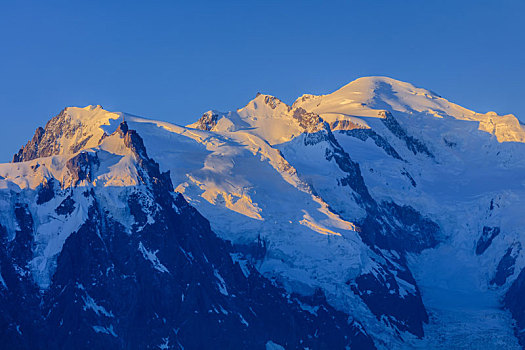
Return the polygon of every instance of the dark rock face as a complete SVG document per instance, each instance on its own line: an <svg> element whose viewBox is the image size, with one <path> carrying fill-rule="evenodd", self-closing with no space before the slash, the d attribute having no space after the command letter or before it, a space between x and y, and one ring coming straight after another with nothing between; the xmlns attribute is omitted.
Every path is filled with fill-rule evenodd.
<svg viewBox="0 0 525 350"><path fill-rule="evenodd" d="M267 241L263 240L259 236L256 241L250 244L234 244L234 248L236 252L241 252L246 259L250 261L255 265L263 261L266 255L267 251Z"/></svg>
<svg viewBox="0 0 525 350"><path fill-rule="evenodd" d="M32 254L32 249L34 241L33 236L34 222L31 214L28 209L28 205L24 203L16 203L14 212L18 228L15 233L15 238L10 243L10 247L12 251L21 252L21 254L17 254L13 257L17 269L25 272L19 272L22 274L29 274L26 263Z"/></svg>
<svg viewBox="0 0 525 350"><path fill-rule="evenodd" d="M417 211L409 206L400 206L392 202L382 202L376 213L371 212L362 224L362 233L363 240L371 245L386 249L395 250L401 252L420 252L424 249L434 247L438 242L436 238L440 231L439 226L429 219L425 218Z"/></svg>
<svg viewBox="0 0 525 350"><path fill-rule="evenodd" d="M522 347L525 347L525 298L522 296L525 295L525 269L522 269L518 276L509 289L506 294L504 298L504 304L506 308L510 311L513 317L516 322L515 334L519 341Z"/></svg>
<svg viewBox="0 0 525 350"><path fill-rule="evenodd" d="M415 180L414 179L407 170L403 170L401 173L401 174L406 176L409 180L411 184L413 187L417 187L417 184Z"/></svg>
<svg viewBox="0 0 525 350"><path fill-rule="evenodd" d="M484 226L482 232L482 233L476 245L476 254L479 255L483 254L486 250L491 244L495 237L497 237L500 233L500 228L498 227L490 227Z"/></svg>
<svg viewBox="0 0 525 350"><path fill-rule="evenodd" d="M357 129L338 131L341 133L353 137L357 138L363 141L365 141L369 138L373 140L376 145L381 148L389 155L396 159L402 160L402 159L395 149L388 143L388 141L371 129L355 128Z"/></svg>
<svg viewBox="0 0 525 350"><path fill-rule="evenodd" d="M445 138L443 138L443 141L448 147L453 148L457 147L457 143L452 141L450 141Z"/></svg>
<svg viewBox="0 0 525 350"><path fill-rule="evenodd" d="M53 179L48 179L50 180L45 180L39 187L37 190L37 204L42 204L47 202L53 198L54 198L55 192L55 180Z"/></svg>
<svg viewBox="0 0 525 350"><path fill-rule="evenodd" d="M97 188L72 187L70 195L55 209L58 215L68 215L74 208L73 194L79 191L91 199L87 221L67 238L57 259L56 268L50 287L42 291L38 290L27 267L32 258L34 220L26 205L21 203L14 208L19 228L12 240L8 239L6 229L0 225L0 269L5 285L0 282L0 334L3 347L17 349L68 349L72 348L123 349L167 348L174 349L230 348L239 349L263 349L269 340L287 348L374 349L374 344L361 325L331 307L321 292L309 297L290 294L265 278L249 265L243 269L232 257L234 250L230 244L220 239L211 231L209 222L187 203L181 195L174 195L169 175L160 172L158 164L148 157L140 136L124 124L119 128L126 145L132 149L137 157L142 185L131 189L127 202L135 224L127 227L115 220L99 201ZM74 157L71 163L78 180L90 181L96 157L85 151Z"/></svg>
<svg viewBox="0 0 525 350"><path fill-rule="evenodd" d="M415 154L421 153L433 159L435 157L430 151L425 144L420 141L413 136L409 136L403 128L399 123L389 111L385 111L380 114L383 118L381 120L383 123L396 137L405 142L407 148Z"/></svg>
<svg viewBox="0 0 525 350"><path fill-rule="evenodd" d="M100 164L97 154L84 151L78 154L72 158L67 161L66 166L71 174L73 185L75 185L84 180L92 183L94 173Z"/></svg>
<svg viewBox="0 0 525 350"><path fill-rule="evenodd" d="M42 127L38 127L35 132L33 137L24 147L19 150L17 154L15 154L13 158L13 162L20 162L25 160L29 160L33 159L38 158L39 145L45 132Z"/></svg>
<svg viewBox="0 0 525 350"><path fill-rule="evenodd" d="M509 247L504 255L498 264L495 276L491 281L491 284L495 285L500 286L504 285L508 277L514 274L515 264L516 260L521 250L521 245L518 243Z"/></svg>
<svg viewBox="0 0 525 350"><path fill-rule="evenodd" d="M17 220L27 220L28 224L20 228L12 240L8 239L6 229L0 224L0 269L3 281L0 285L0 338L2 342L2 347L6 349L31 349L31 343L30 339L35 333L34 322L38 317L38 289L31 279L30 272L25 265L32 256L31 248L33 243L32 219L23 207L17 207ZM27 330L23 334L21 329Z"/></svg>
<svg viewBox="0 0 525 350"><path fill-rule="evenodd" d="M422 301L419 290L411 273L406 266L400 269L395 267L388 259L385 259L386 264L381 265L373 273L369 273L358 276L351 286L352 290L363 299L374 315L380 320L386 321L393 326L402 331L407 331L412 333L420 338L424 336L423 326L423 322L428 322L428 316ZM403 288L398 281L401 279L405 282ZM412 290L405 291L406 286L412 286ZM402 259L395 262L399 265ZM396 271L395 276L392 271Z"/></svg>
<svg viewBox="0 0 525 350"><path fill-rule="evenodd" d="M70 194L69 196L64 199L61 203L55 210L55 212L59 215L70 215L75 209L75 202L72 198Z"/></svg>

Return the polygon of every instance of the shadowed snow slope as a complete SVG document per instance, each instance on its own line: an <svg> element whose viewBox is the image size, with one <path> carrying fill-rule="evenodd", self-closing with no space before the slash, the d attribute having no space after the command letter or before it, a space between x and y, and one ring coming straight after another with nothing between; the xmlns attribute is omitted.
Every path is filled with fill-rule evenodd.
<svg viewBox="0 0 525 350"><path fill-rule="evenodd" d="M247 276L251 265L275 285L305 298L323 294L334 313L348 314L351 328L363 327L378 348L517 348L525 323L525 305L516 296L525 294L523 245L525 174L525 131L514 115L479 114L450 102L428 90L386 77L368 77L359 79L326 96L303 95L290 106L272 96L259 94L242 109L225 113L211 110L187 127L104 110L100 107L68 108L36 132L32 140L14 157L14 163L0 165L0 193L5 236L13 238L20 226L8 217L17 205L12 193L34 193L44 197L48 187L66 188L79 184L112 189L118 196L99 194L113 217L129 231L152 223L153 217L143 216L140 226L120 200L130 188L141 186L144 180L136 159L140 150L123 146L118 126L124 117L130 129L136 130L149 154L169 176L174 189L209 220L215 234L232 242L231 257ZM39 288L49 288L64 241L81 223L66 218L57 235L50 229L56 223L43 204L31 213L38 227L29 270ZM159 254L144 244L137 249L161 275L171 270ZM76 217L85 218L90 198L74 197ZM320 305L302 303L303 311L318 315ZM154 201L143 199L142 205L155 208ZM218 290L224 292L230 289L226 284ZM268 347L280 342L271 338ZM80 166L88 161L94 166Z"/></svg>

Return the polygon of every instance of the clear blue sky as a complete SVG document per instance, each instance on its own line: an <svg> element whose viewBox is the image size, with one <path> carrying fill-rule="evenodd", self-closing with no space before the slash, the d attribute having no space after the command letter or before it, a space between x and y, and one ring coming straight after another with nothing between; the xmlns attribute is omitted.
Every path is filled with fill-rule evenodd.
<svg viewBox="0 0 525 350"><path fill-rule="evenodd" d="M328 93L361 76L385 75L430 89L455 102L480 112L513 113L525 121L525 0L457 1L194 1L26 1L0 1L0 161L10 161L13 153L33 135L34 129L58 113L63 107L101 104L104 108L185 124L193 121L208 109L231 110L246 104L258 91L278 96L288 103L304 93Z"/></svg>

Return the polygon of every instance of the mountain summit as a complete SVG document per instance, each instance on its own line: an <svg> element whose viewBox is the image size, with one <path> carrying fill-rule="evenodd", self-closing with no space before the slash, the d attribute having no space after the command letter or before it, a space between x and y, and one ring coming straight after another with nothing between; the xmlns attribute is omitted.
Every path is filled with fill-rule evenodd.
<svg viewBox="0 0 525 350"><path fill-rule="evenodd" d="M290 107L274 96L259 94L244 107L235 112L224 113L214 112L208 112L203 118L210 113L215 116L214 126L217 131L231 131L246 128L256 128L264 138L272 143L285 142L302 131L293 121L293 111L300 108L318 115L332 126L339 129L360 127L367 128L366 118L381 117L386 110L398 114L418 116L426 115L437 118L452 118L457 120L477 122L479 130L488 132L496 136L499 142L525 142L525 132L515 115L507 115L501 116L493 112L482 114L469 110L451 102L428 90L416 87L408 83L385 77L364 77L351 82L331 94L319 96L313 95L304 95L298 98ZM196 123L188 126L200 129L199 125L203 122L202 118Z"/></svg>
<svg viewBox="0 0 525 350"><path fill-rule="evenodd" d="M428 90L386 77L361 77L329 95L302 95L291 106L270 95L259 94L243 108L228 112L209 111L187 127L105 110L101 107L67 108L47 123L13 158L13 163L0 164L0 235L4 243L0 257L0 288L3 336L14 347L55 346L197 348L207 347L262 348L325 348L380 349L485 347L514 349L525 343L525 306L520 297L525 291L523 219L525 168L525 129L513 115L482 114L463 108ZM58 332L55 340L45 335ZM151 336L139 335L138 328ZM204 325L208 333L198 331ZM67 337L73 331L76 340Z"/></svg>

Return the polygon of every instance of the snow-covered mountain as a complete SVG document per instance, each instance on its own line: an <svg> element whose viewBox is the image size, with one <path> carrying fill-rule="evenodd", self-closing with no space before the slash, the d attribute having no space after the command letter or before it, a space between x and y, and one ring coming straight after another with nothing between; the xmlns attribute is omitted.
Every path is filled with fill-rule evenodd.
<svg viewBox="0 0 525 350"><path fill-rule="evenodd" d="M40 141L29 143L35 152L20 152L17 164L3 164L1 197L2 213L0 263L0 315L2 347L12 349L124 348L129 349L160 348L290 348L306 347L315 348L373 347L373 343L360 324L329 305L321 291L305 296L288 292L265 278L226 242L218 238L210 229L208 222L175 191L168 172L161 172L157 163L149 157L141 137L124 122L105 127L97 147L71 152L70 146L84 140L85 134L82 115L80 124L71 123L84 111L66 110L37 132ZM39 157L42 149L48 152L48 145L53 150L50 157ZM100 108L94 112L104 115Z"/></svg>
<svg viewBox="0 0 525 350"><path fill-rule="evenodd" d="M13 163L0 165L0 232L2 239L0 291L4 337L19 347L42 342L52 348L67 341L69 332L77 332L76 344L176 348L195 348L215 343L222 347L349 348L519 348L525 326L525 259L521 249L525 184L525 129L513 115L479 114L459 106L430 91L385 77L363 77L326 96L303 95L290 106L273 96L259 94L240 110L224 113L210 110L188 127L103 110L100 106L66 109L48 122L14 157ZM47 331L63 334L51 340L45 337ZM203 337L199 323L211 332Z"/></svg>

